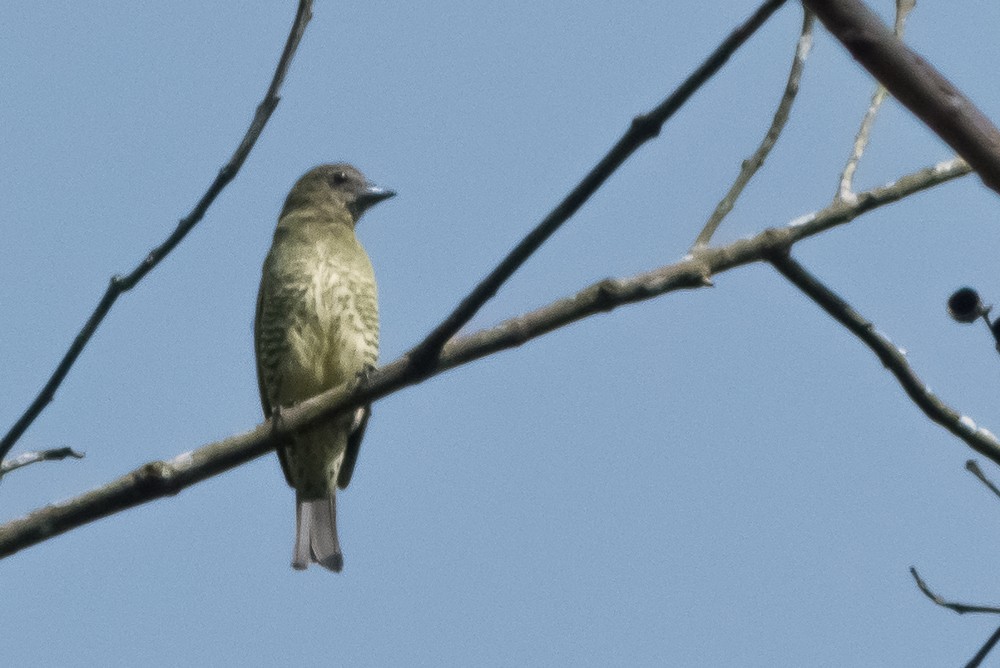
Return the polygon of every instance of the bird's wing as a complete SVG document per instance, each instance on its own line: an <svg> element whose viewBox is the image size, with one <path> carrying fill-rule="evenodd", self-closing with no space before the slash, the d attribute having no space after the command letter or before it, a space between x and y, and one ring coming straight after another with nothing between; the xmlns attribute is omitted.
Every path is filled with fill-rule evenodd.
<svg viewBox="0 0 1000 668"><path fill-rule="evenodd" d="M259 393L265 418L270 418L273 411L265 384L263 369L261 363L262 353L259 347L263 339L261 330L265 305L265 296L268 291L268 281L269 273L266 265L270 258L265 261L265 266L262 276L259 290L254 323L254 333L256 365ZM282 443L277 445L276 449L280 464L286 480L289 485L294 487L289 465L286 454L286 444Z"/></svg>
<svg viewBox="0 0 1000 668"><path fill-rule="evenodd" d="M262 276L258 294L254 323L254 335L256 366L259 394L265 418L269 418L271 414L271 408L265 385L261 360L261 329L262 315L267 277L266 269Z"/></svg>

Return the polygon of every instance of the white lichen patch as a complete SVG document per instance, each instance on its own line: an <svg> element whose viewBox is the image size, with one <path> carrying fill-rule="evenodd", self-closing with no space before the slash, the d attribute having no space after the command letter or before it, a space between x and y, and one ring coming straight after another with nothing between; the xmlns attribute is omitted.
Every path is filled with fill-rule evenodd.
<svg viewBox="0 0 1000 668"><path fill-rule="evenodd" d="M804 225L810 223L816 219L816 212L812 212L804 215L792 220L789 224L789 227L795 227Z"/></svg>
<svg viewBox="0 0 1000 668"><path fill-rule="evenodd" d="M194 463L193 452L191 451L187 451L171 459L168 463L171 467L178 468L185 468L189 467Z"/></svg>

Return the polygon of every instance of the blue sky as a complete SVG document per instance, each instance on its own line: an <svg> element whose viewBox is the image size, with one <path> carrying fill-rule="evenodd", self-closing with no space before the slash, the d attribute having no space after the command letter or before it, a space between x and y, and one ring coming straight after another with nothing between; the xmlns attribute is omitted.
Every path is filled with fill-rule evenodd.
<svg viewBox="0 0 1000 668"><path fill-rule="evenodd" d="M972 452L918 412L871 353L768 267L757 265L717 275L715 288L675 294L590 319L378 402L351 488L338 500L345 572L292 572L293 498L272 455L163 500L71 532L0 562L6 659L13 665L468 665L955 665L970 658L998 620L956 616L925 601L906 572L914 564L941 594L975 602L1000 602L992 560L1000 542L1000 504L962 468ZM284 194L299 175L317 163L346 159L400 196L369 212L359 230L380 279L384 362L412 346L565 194L640 113L656 105L756 4L683 2L597 3L318 3L274 116L240 174L183 244L112 312L20 449L73 446L87 459L29 467L7 477L0 488L3 519L84 491L137 467L250 428L261 420L252 353L252 322L259 271ZM294 12L294 3L50 3L14 3L0 26L0 185L5 244L0 245L0 424L9 425L30 401L98 299L110 275L127 271L187 213L239 141L268 83ZM606 276L626 276L680 259L770 121L797 37L802 10L792 1L528 263L468 327L480 328L562 297ZM988 301L999 301L995 195L969 176L797 245L795 255L907 351L916 370L946 401L995 431L1000 363L984 328L962 328L945 317L944 300L958 285L976 285ZM726 243L828 204L873 84L820 27L792 120L773 155L715 239ZM921 3L909 22L908 40L996 120L1000 97L990 64L1000 56L995 2ZM892 101L879 117L856 183L866 189L951 156L950 150Z"/></svg>

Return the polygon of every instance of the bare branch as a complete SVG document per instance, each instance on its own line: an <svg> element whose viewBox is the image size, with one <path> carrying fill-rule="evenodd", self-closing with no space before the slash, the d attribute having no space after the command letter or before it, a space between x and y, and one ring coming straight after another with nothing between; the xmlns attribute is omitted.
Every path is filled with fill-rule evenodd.
<svg viewBox="0 0 1000 668"><path fill-rule="evenodd" d="M966 469L979 479L985 486L993 492L996 496L1000 497L1000 489L988 479L974 460L968 460L966 463Z"/></svg>
<svg viewBox="0 0 1000 668"><path fill-rule="evenodd" d="M1000 442L989 430L977 426L972 419L959 413L942 401L922 382L909 365L903 352L840 297L824 285L789 255L786 246L768 258L778 271L834 318L861 340L872 350L887 369L892 373L911 399L928 417L964 441L977 452L1000 464Z"/></svg>
<svg viewBox="0 0 1000 668"><path fill-rule="evenodd" d="M641 145L658 135L663 124L709 79L721 68L732 54L783 4L785 0L766 0L746 22L734 30L698 68L669 96L650 112L635 117L624 135L570 193L462 300L452 313L407 355L412 365L420 367L429 364L438 356L446 342L459 331L535 251L567 220L575 213L618 167L622 165Z"/></svg>
<svg viewBox="0 0 1000 668"><path fill-rule="evenodd" d="M937 605L950 609L960 614L977 613L1000 614L1000 607L975 606L947 601L932 591L919 575L915 568L911 567L910 572L921 592ZM966 664L966 668L975 668L979 666L1000 639L1000 627L990 637L971 660Z"/></svg>
<svg viewBox="0 0 1000 668"><path fill-rule="evenodd" d="M12 458L0 462L0 480L5 475L12 471L27 465L43 461L49 461L62 460L70 457L78 459L84 458L84 453L79 453L68 447L59 448L37 451L26 452Z"/></svg>
<svg viewBox="0 0 1000 668"><path fill-rule="evenodd" d="M677 263L625 279L606 279L568 297L476 333L449 341L431 365L416 369L405 355L372 373L368 381L350 391L343 386L282 411L282 420L274 430L268 422L246 432L164 461L151 462L114 481L69 500L43 508L0 526L0 558L110 514L176 493L189 486L269 452L284 435L418 383L431 376L503 350L510 349L580 319L677 290L694 288L709 284L711 276L731 268L767 259L779 249L852 220L860 214L970 172L962 160L953 160L920 171L858 196L855 205L838 204L800 218L785 227L772 229L722 247L702 249Z"/></svg>
<svg viewBox="0 0 1000 668"><path fill-rule="evenodd" d="M853 178L860 160L869 141L872 127L876 116L887 94L887 90L882 84L878 83L869 106L864 116L855 139L851 156L845 166L841 176L837 195L837 199L848 199L853 196ZM898 39L902 39L904 32L906 18L915 6L915 0L897 0L894 33Z"/></svg>
<svg viewBox="0 0 1000 668"><path fill-rule="evenodd" d="M1000 193L1000 132L978 108L933 67L898 39L861 0L803 0L803 4L813 10L828 29L874 77L884 84L891 94L927 125L971 165L988 187Z"/></svg>
<svg viewBox="0 0 1000 668"><path fill-rule="evenodd" d="M727 193L720 201L696 239L694 246L706 246L725 217L732 209L743 190L763 164L779 137L787 121L794 101L797 95L804 65L812 46L812 32L815 16L810 10L804 9L803 24L783 93L777 109L774 114L772 122L761 143L751 157L743 161L739 174Z"/></svg>
<svg viewBox="0 0 1000 668"><path fill-rule="evenodd" d="M977 613L1000 614L1000 607L979 606L950 602L942 598L932 591L919 575L915 568L911 566L910 571L919 589L933 602L938 605L952 610L960 614L973 613Z"/></svg>
<svg viewBox="0 0 1000 668"><path fill-rule="evenodd" d="M199 222L218 195L236 175L280 100L278 93L307 24L311 17L311 0L300 0L295 18L281 57L265 97L258 106L250 126L230 160L224 165L208 189L189 214L179 222L175 229L162 244L155 248L127 275L112 277L106 291L47 382L33 401L0 441L0 461L4 458L25 431L52 400L56 391L82 351L119 296L130 290L172 251L195 225Z"/></svg>
<svg viewBox="0 0 1000 668"><path fill-rule="evenodd" d="M973 658L966 664L966 668L978 668L982 663L982 662L1000 639L1000 627L998 627Z"/></svg>

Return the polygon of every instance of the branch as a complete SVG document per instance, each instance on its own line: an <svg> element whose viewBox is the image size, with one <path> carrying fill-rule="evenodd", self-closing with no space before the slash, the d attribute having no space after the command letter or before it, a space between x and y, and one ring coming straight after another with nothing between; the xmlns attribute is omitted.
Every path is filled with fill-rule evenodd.
<svg viewBox="0 0 1000 668"><path fill-rule="evenodd" d="M1000 626L999 628L991 635L973 658L966 664L966 668L978 668L989 653L1000 639Z"/></svg>
<svg viewBox="0 0 1000 668"><path fill-rule="evenodd" d="M180 491L187 487L265 454L287 434L343 411L353 409L447 370L503 350L510 349L580 319L677 290L706 286L712 275L739 266L767 259L778 248L785 248L801 240L850 221L865 212L968 173L971 169L961 160L952 160L907 176L885 186L860 194L853 206L841 203L799 218L785 227L772 229L723 247L702 249L677 263L625 279L606 279L570 296L490 328L446 343L439 357L424 367L413 367L406 355L372 373L368 381L350 391L342 386L284 410L276 428L266 422L249 431L180 455L168 461L151 462L114 481L69 500L43 508L0 526L0 558L103 517Z"/></svg>
<svg viewBox="0 0 1000 668"><path fill-rule="evenodd" d="M928 586L922 579L915 568L911 566L910 571L919 589L933 602L938 605L952 610L959 614L974 613L979 613L1000 614L1000 608L996 607L970 605L946 601L931 590Z"/></svg>
<svg viewBox="0 0 1000 668"><path fill-rule="evenodd" d="M977 426L972 419L959 413L939 399L920 379L911 368L902 351L877 330L873 324L865 319L841 298L812 275L789 255L786 246L768 258L778 271L835 319L864 342L896 378L912 401L933 421L939 424L984 456L1000 465L1000 442L989 430Z"/></svg>
<svg viewBox="0 0 1000 668"><path fill-rule="evenodd" d="M52 461L65 459L69 457L80 459L84 457L84 453L79 453L68 447L38 451L26 452L12 458L0 462L0 480L5 475L12 471L27 465L43 461Z"/></svg>
<svg viewBox="0 0 1000 668"><path fill-rule="evenodd" d="M735 29L716 49L673 93L647 114L636 116L623 136L570 193L460 302L453 312L407 355L410 363L418 367L429 364L438 356L446 342L471 320L478 311L534 252L567 220L575 213L618 167L622 165L641 145L658 135L663 124L709 79L721 68L732 54L783 4L785 0L766 0L745 23Z"/></svg>
<svg viewBox="0 0 1000 668"><path fill-rule="evenodd" d="M849 199L853 194L853 178L860 160L870 139L871 130L876 116L887 94L887 90L884 85L878 83L869 106L864 116L855 139L851 156L845 166L841 176L837 195L837 199ZM915 6L915 0L897 0L894 33L897 38L902 39L905 27L906 18Z"/></svg>
<svg viewBox="0 0 1000 668"><path fill-rule="evenodd" d="M799 89L802 72L812 45L812 33L815 15L805 8L803 18L803 24L783 93L777 109L773 116L772 122L761 143L751 157L743 161L740 172L730 189L720 201L694 242L695 247L706 246L725 217L729 214L743 190L763 164L779 137L789 117L792 106Z"/></svg>
<svg viewBox="0 0 1000 668"><path fill-rule="evenodd" d="M977 606L947 601L932 591L919 575L916 569L911 566L910 572L921 592L936 604L954 611L960 614L973 613L979 613L1000 614L1000 608L983 606ZM990 637L971 660L966 664L966 668L973 668L978 667L1000 639L1000 627Z"/></svg>
<svg viewBox="0 0 1000 668"><path fill-rule="evenodd" d="M1000 497L1000 489L985 476L978 464L978 463L973 460L968 460L966 463L966 469L979 479L985 486L993 492L996 496Z"/></svg>
<svg viewBox="0 0 1000 668"><path fill-rule="evenodd" d="M890 93L936 133L970 164L988 187L1000 193L1000 132L980 110L933 67L905 45L859 0L803 0L803 4L814 11L827 28L851 53L857 61L888 89Z"/></svg>
<svg viewBox="0 0 1000 668"><path fill-rule="evenodd" d="M175 229L162 244L153 249L131 272L124 276L116 275L112 277L106 290L95 309L81 329L51 376L37 396L0 441L0 461L4 458L25 431L52 400L56 391L82 351L119 296L130 290L170 253L200 220L219 194L236 175L280 100L278 93L307 24L311 17L311 0L300 0L296 16L274 75L264 98L257 108L254 118L236 150L187 217L181 219Z"/></svg>

